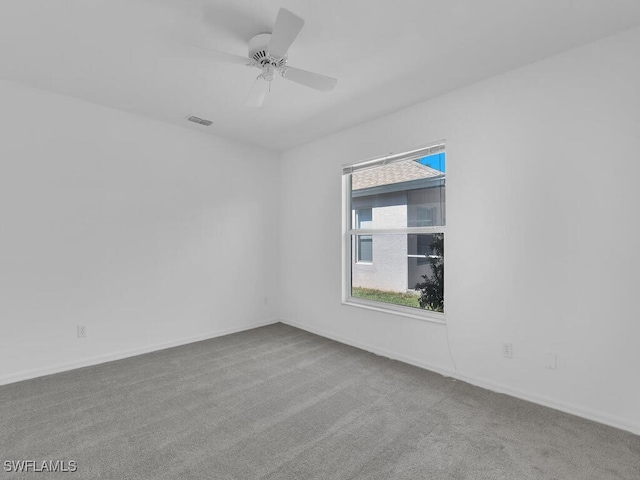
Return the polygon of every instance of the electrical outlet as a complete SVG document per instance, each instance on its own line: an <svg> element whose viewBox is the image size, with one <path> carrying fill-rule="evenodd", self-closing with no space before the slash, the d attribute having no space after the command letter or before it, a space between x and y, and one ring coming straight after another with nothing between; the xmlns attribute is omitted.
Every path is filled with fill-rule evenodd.
<svg viewBox="0 0 640 480"><path fill-rule="evenodd" d="M503 346L503 356L506 358L513 358L513 347L511 343L504 343Z"/></svg>
<svg viewBox="0 0 640 480"><path fill-rule="evenodd" d="M85 338L87 335L86 325L78 325L77 328L77 337L80 338Z"/></svg>

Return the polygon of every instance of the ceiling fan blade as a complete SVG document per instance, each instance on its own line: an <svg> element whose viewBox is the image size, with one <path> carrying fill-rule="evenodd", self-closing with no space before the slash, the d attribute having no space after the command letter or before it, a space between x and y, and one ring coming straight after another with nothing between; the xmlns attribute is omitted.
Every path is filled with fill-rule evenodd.
<svg viewBox="0 0 640 480"><path fill-rule="evenodd" d="M245 106L254 107L259 107L262 105L266 95L269 90L269 82L261 77L263 76L258 76L253 85L245 102Z"/></svg>
<svg viewBox="0 0 640 480"><path fill-rule="evenodd" d="M276 20L273 30L268 49L270 54L274 57L281 58L285 56L290 46L293 42L304 25L304 20L284 8L280 8Z"/></svg>
<svg viewBox="0 0 640 480"><path fill-rule="evenodd" d="M191 48L196 50L199 54L203 54L215 61L220 62L228 63L245 65L250 66L255 63L251 59L233 54L228 53L196 46L191 46Z"/></svg>
<svg viewBox="0 0 640 480"><path fill-rule="evenodd" d="M327 92L333 90L337 83L337 79L299 69L292 67L285 67L282 71L282 76L286 79L320 91Z"/></svg>

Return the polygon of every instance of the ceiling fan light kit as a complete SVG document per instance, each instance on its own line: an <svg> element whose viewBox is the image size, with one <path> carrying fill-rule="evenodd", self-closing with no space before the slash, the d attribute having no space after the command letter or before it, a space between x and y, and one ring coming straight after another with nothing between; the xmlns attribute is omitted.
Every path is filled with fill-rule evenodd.
<svg viewBox="0 0 640 480"><path fill-rule="evenodd" d="M224 52L210 51L215 59L227 63L243 64L261 69L262 73L257 76L244 105L256 107L261 106L266 95L270 90L270 85L278 73L286 79L322 92L329 92L336 86L337 80L333 78L299 69L287 65L288 58L287 53L291 45L304 25L304 20L284 8L280 8L272 33L260 33L250 39L248 45L248 59Z"/></svg>
<svg viewBox="0 0 640 480"><path fill-rule="evenodd" d="M286 55L280 58L272 56L269 52L269 45L272 35L271 33L261 33L250 39L248 45L248 55L249 59L254 61L256 66L261 66L268 63L276 67L281 67L285 65L286 61Z"/></svg>

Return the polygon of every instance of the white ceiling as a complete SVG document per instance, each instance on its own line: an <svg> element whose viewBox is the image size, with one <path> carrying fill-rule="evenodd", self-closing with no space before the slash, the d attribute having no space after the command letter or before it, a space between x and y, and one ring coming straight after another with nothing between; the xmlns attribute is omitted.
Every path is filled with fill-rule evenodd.
<svg viewBox="0 0 640 480"><path fill-rule="evenodd" d="M0 78L80 98L85 100L275 150L289 149L327 134L617 32L640 24L640 0L5 0L0 1ZM238 65L217 63L189 46L196 45L246 56L247 40L257 33L270 31L280 6L304 18L307 23L289 51L289 65L339 78L335 91L323 94L277 77L261 110L242 105L259 70ZM211 119L215 124L208 128L185 121L191 114Z"/></svg>

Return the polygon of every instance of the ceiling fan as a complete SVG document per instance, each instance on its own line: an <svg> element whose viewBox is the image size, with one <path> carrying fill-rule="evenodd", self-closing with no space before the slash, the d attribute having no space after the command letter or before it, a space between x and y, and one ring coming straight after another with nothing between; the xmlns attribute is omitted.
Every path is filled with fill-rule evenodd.
<svg viewBox="0 0 640 480"><path fill-rule="evenodd" d="M335 86L338 80L326 76L292 67L287 64L287 51L304 25L304 20L286 9L280 7L272 33L262 33L254 36L248 43L248 58L232 54L213 50L206 50L215 60L230 63L240 64L259 68L262 72L256 79L245 102L246 106L260 107L263 102L272 82L278 73L284 78L299 84L324 92L330 92Z"/></svg>

